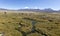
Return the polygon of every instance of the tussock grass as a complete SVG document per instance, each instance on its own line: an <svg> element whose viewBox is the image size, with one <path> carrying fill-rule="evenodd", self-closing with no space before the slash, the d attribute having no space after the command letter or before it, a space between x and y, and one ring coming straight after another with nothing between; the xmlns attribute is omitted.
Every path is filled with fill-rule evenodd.
<svg viewBox="0 0 60 36"><path fill-rule="evenodd" d="M0 31L5 33L5 36L60 36L60 14L56 14L46 13L14 13L10 12L12 13L7 12L5 15L4 12L1 12L0 15ZM34 28L34 30L36 31L32 32L33 25L32 24L33 21L35 21L34 25L35 23ZM28 33L29 33L29 34L28 35Z"/></svg>

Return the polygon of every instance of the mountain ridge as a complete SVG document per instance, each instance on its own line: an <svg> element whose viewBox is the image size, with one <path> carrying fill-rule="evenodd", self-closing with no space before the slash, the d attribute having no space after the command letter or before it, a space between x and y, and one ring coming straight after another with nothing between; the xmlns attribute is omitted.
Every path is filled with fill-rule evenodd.
<svg viewBox="0 0 60 36"><path fill-rule="evenodd" d="M60 12L60 10L54 10L50 8L44 9L18 9L16 10L12 9L14 10L8 9L0 8L0 10L11 11L30 11L41 12Z"/></svg>

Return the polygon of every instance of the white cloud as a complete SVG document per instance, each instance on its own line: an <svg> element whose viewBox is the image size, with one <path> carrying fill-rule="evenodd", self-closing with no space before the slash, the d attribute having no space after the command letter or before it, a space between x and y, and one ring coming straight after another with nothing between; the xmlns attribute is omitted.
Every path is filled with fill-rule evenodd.
<svg viewBox="0 0 60 36"><path fill-rule="evenodd" d="M24 7L26 9L30 7Z"/></svg>
<svg viewBox="0 0 60 36"><path fill-rule="evenodd" d="M33 7L36 9L38 9L38 7Z"/></svg>
<svg viewBox="0 0 60 36"><path fill-rule="evenodd" d="M40 9L37 7L24 7L24 9Z"/></svg>

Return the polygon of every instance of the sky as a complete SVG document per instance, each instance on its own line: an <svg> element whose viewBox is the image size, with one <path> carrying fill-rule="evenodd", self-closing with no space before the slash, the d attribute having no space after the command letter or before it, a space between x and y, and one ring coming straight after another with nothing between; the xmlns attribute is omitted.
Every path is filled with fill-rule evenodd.
<svg viewBox="0 0 60 36"><path fill-rule="evenodd" d="M57 10L59 10L60 8L60 0L0 0L0 8L11 9L23 9L27 8L32 9L38 9L51 8Z"/></svg>

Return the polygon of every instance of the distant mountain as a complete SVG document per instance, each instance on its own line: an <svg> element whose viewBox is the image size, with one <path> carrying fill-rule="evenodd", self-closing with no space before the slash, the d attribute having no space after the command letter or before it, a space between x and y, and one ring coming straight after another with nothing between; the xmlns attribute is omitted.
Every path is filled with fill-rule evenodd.
<svg viewBox="0 0 60 36"><path fill-rule="evenodd" d="M43 11L50 12L59 12L56 10L54 10L50 8L46 8L48 9L44 9Z"/></svg>
<svg viewBox="0 0 60 36"><path fill-rule="evenodd" d="M39 9L20 9L17 11L42 11Z"/></svg>
<svg viewBox="0 0 60 36"><path fill-rule="evenodd" d="M7 10L9 9L0 8L0 10Z"/></svg>
<svg viewBox="0 0 60 36"><path fill-rule="evenodd" d="M17 11L30 11L41 12L59 12L50 8L47 9L42 9L44 10L38 9L20 9Z"/></svg>
<svg viewBox="0 0 60 36"><path fill-rule="evenodd" d="M53 11L53 9L49 8L47 8L43 10L47 11Z"/></svg>
<svg viewBox="0 0 60 36"><path fill-rule="evenodd" d="M60 12L60 10L58 11L54 10L50 8L44 9L24 9L12 10L1 8L0 9L0 10L4 10L7 11L5 10L12 11L28 11L39 12Z"/></svg>

